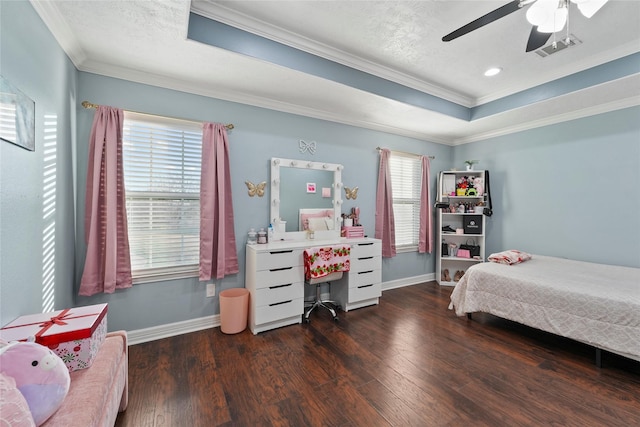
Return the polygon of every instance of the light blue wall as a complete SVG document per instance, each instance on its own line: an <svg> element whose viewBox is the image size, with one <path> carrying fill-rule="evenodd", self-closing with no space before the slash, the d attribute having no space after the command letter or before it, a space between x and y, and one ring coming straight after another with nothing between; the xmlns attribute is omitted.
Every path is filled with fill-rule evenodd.
<svg viewBox="0 0 640 427"><path fill-rule="evenodd" d="M478 169L490 169L494 214L488 221L488 237L487 242L489 253L507 249L518 249L533 253L627 266L640 267L640 194L638 190L640 158L640 106L522 132L454 148L454 165L463 168L465 159L480 159Z"/></svg>
<svg viewBox="0 0 640 427"><path fill-rule="evenodd" d="M35 153L0 140L0 324L4 325L19 315L41 312L43 305L43 278L47 271L43 271L43 263L53 267L52 289L55 309L73 306L74 227L73 148L75 138L76 70L28 2L0 1L0 74L35 102ZM46 203L55 203L55 214L44 220L44 164L55 164L55 202L46 199ZM55 256L49 264L43 257L44 238L43 232L50 224L55 227ZM47 126L55 142L54 158L45 158L44 150L45 130L45 116L49 117Z"/></svg>
<svg viewBox="0 0 640 427"><path fill-rule="evenodd" d="M268 227L269 221L269 191L261 198L248 196L245 181L258 182L269 181L269 158L274 157L311 160L344 164L342 179L346 186L359 186L358 199L345 201L344 212L355 206L361 207L361 220L368 235L373 236L374 230L375 195L377 182L378 160L377 146L438 156L433 163L432 185L434 189L437 171L449 164L451 147L344 125L184 93L81 72L78 79L79 101L86 100L99 104L117 106L123 109L194 120L233 123L236 128L229 133L231 172L236 234L240 273L218 281L217 290L233 287L244 287L244 275L246 234L250 228ZM78 298L82 305L104 302L109 302L109 328L121 327L132 330L219 313L218 298L205 298L205 285L193 279L137 285L132 289L109 295ZM435 268L434 255L401 254L393 260L385 260L383 274L385 281L434 273ZM78 219L84 216L84 181L86 177L87 142L94 111L78 111ZM77 233L77 277L80 277L85 255L84 232L79 226ZM299 152L299 139L317 142L317 149L314 155Z"/></svg>

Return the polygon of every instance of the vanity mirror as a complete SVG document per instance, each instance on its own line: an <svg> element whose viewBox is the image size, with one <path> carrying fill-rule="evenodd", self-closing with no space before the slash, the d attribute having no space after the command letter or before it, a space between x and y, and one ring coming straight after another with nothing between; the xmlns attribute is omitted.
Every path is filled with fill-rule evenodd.
<svg viewBox="0 0 640 427"><path fill-rule="evenodd" d="M338 164L279 158L272 158L270 164L271 169L270 180L271 195L270 210L270 222L274 225L274 239L301 240L307 238L307 228L314 230L314 239L331 239L340 237L340 218L342 201L341 197L342 189L341 173L343 166Z"/></svg>

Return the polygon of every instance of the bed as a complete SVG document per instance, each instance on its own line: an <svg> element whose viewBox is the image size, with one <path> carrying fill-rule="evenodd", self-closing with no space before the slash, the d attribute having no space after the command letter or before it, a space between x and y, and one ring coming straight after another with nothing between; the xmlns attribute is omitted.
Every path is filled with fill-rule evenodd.
<svg viewBox="0 0 640 427"><path fill-rule="evenodd" d="M640 360L640 269L591 263L537 255L533 255L528 261L512 265L489 262L477 264L469 268L452 292L450 308L459 316L476 312L484 312L591 345L596 348L596 364L600 365L601 350L609 351L635 360Z"/></svg>
<svg viewBox="0 0 640 427"><path fill-rule="evenodd" d="M334 222L334 210L326 208L305 208L303 209L299 209L299 230L304 231L308 230L319 231L331 230L335 229Z"/></svg>

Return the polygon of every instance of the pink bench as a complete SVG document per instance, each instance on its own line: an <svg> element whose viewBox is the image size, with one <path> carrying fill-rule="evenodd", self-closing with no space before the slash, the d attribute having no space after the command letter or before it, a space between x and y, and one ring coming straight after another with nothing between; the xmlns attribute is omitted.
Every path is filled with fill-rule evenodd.
<svg viewBox="0 0 640 427"><path fill-rule="evenodd" d="M74 427L114 426L118 413L126 409L128 401L128 358L127 335L125 331L109 332L91 367L70 373L71 382L69 391L62 405L54 415L44 423L42 427Z"/></svg>

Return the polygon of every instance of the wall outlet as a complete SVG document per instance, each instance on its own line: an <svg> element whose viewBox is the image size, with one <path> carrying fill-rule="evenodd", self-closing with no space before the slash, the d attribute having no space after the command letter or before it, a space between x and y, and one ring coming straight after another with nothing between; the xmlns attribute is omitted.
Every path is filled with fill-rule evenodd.
<svg viewBox="0 0 640 427"><path fill-rule="evenodd" d="M206 295L207 297L211 297L215 296L216 290L215 283L210 283L206 285Z"/></svg>

